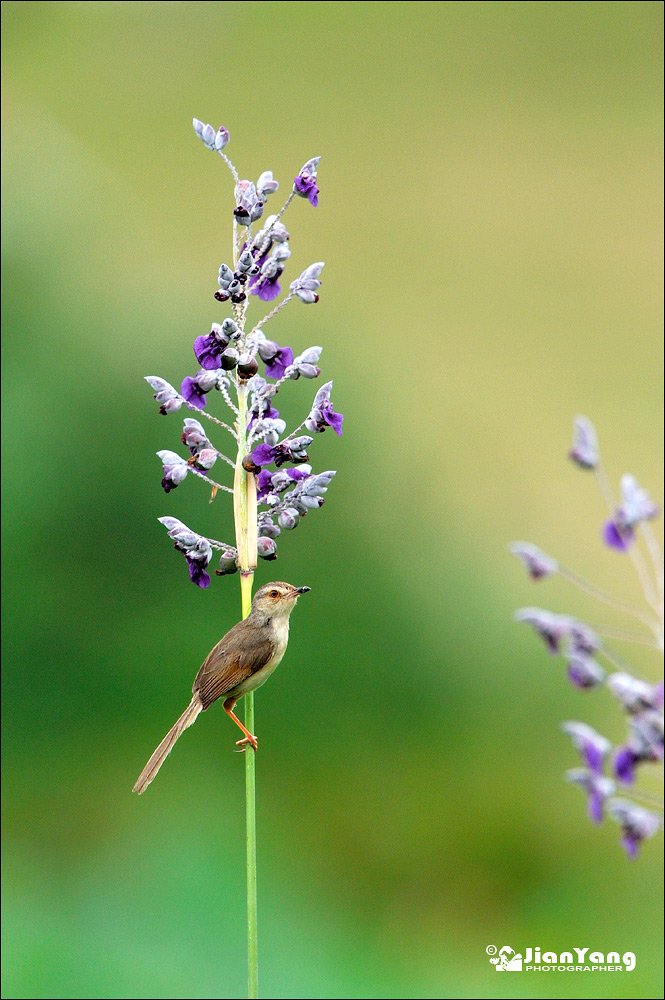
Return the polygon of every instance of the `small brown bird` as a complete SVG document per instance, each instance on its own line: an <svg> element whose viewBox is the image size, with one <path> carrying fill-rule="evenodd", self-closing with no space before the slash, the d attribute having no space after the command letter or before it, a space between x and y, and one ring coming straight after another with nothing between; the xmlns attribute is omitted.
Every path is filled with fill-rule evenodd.
<svg viewBox="0 0 665 1000"><path fill-rule="evenodd" d="M262 685L281 661L287 648L289 631L289 617L300 595L309 591L309 587L295 587L285 582L273 582L263 586L256 593L249 616L234 626L212 649L197 674L192 688L193 696L190 704L150 757L134 786L133 791L142 794L154 778L180 735L195 721L199 714L220 697L226 695L223 708L246 736L237 742L240 746L250 744L255 751L258 745L256 737L248 731L232 711L240 697Z"/></svg>

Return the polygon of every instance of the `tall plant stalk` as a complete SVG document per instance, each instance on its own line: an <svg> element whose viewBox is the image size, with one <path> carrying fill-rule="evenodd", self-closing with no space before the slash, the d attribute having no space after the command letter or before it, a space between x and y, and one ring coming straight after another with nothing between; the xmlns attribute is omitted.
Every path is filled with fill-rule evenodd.
<svg viewBox="0 0 665 1000"><path fill-rule="evenodd" d="M241 586L242 618L248 617L251 609L253 576L257 561L257 515L256 482L254 475L243 468L242 463L245 456L247 433L247 386L238 385L238 418L237 423L238 445L234 482L234 515ZM245 753L245 768L247 920L248 996L251 1000L258 997L258 914L257 877L256 810L256 767L255 752L248 746ZM245 725L249 732L254 732L254 691L245 694Z"/></svg>
<svg viewBox="0 0 665 1000"><path fill-rule="evenodd" d="M176 549L185 556L191 583L205 590L212 583L208 568L215 553L219 553L219 577L240 572L242 619L251 615L253 576L258 557L269 562L277 557L277 540L283 531L291 532L309 513L321 507L335 472L331 470L313 474L307 450L314 437L330 428L341 437L343 416L332 408L332 380L318 388L305 419L290 434L274 403L281 386L319 378L321 346L309 346L299 353L266 337L263 327L291 301L311 306L319 301L323 261L312 263L290 283L288 293L253 326L246 328L246 315L251 296L266 304L282 293L279 281L290 257L289 234L281 220L297 195L315 208L318 204L317 166L321 157L313 157L302 166L280 211L263 219L263 228L254 228L263 215L266 201L280 188L271 171L264 171L255 183L241 177L224 151L230 139L228 130L193 120L194 131L208 149L219 155L233 175L234 191L232 266L219 265L216 303L227 303L234 316L213 323L209 333L197 336L192 347L200 368L196 375L184 377L179 391L160 376L146 376L164 416L183 409L207 422L207 427L190 415L185 417L181 440L190 453L188 457L167 449L157 453L163 464L162 488L168 494L187 479L207 483L213 501L218 495L233 494L235 546L201 534L171 515L159 517ZM256 794L255 752L244 740L245 745L248 992L250 1000L258 997ZM140 791L149 784L175 740L203 708L195 699L169 735L156 769ZM221 451L208 439L208 432L222 429L234 438L235 460ZM234 427L207 411L208 402L217 392L234 416ZM233 489L213 479L210 473L217 462L234 468ZM244 695L246 732L255 733L253 692Z"/></svg>

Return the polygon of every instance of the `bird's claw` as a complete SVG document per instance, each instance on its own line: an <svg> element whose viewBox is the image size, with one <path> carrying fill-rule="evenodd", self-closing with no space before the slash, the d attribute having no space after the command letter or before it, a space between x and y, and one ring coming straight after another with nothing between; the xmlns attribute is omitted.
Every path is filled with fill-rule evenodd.
<svg viewBox="0 0 665 1000"><path fill-rule="evenodd" d="M246 737L237 741L236 740L236 745L239 749L233 752L245 752L248 745L251 745L254 751L258 751L258 741L256 737L252 736L253 737Z"/></svg>

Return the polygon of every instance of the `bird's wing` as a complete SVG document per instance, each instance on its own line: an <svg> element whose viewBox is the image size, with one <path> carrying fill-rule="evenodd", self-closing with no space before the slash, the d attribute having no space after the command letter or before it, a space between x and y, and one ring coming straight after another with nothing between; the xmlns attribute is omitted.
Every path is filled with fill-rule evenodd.
<svg viewBox="0 0 665 1000"><path fill-rule="evenodd" d="M205 709L214 701L234 688L268 663L274 653L274 644L270 639L263 637L256 637L254 629L241 628L247 624L243 621L230 630L211 651L199 670L193 685L193 692L198 694Z"/></svg>

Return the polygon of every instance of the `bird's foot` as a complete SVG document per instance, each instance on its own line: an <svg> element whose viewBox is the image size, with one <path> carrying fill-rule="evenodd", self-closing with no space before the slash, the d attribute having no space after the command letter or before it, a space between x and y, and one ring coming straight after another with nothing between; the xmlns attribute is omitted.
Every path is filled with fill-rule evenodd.
<svg viewBox="0 0 665 1000"><path fill-rule="evenodd" d="M240 740L236 741L236 745L241 749L235 752L244 752L249 744L251 745L254 751L258 751L258 741L256 737L251 735Z"/></svg>

